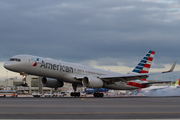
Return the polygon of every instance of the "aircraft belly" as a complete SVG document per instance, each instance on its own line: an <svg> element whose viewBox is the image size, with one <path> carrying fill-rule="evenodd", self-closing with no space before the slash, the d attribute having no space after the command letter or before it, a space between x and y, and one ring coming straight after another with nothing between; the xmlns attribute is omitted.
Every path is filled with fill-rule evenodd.
<svg viewBox="0 0 180 120"><path fill-rule="evenodd" d="M74 77L75 75L71 73L69 73L58 71L54 71L46 69L36 69L32 68L34 69L29 68L28 71L25 71L29 74L34 75L47 77L52 78L54 78L64 82L76 83L81 84L82 82L78 80L74 79Z"/></svg>

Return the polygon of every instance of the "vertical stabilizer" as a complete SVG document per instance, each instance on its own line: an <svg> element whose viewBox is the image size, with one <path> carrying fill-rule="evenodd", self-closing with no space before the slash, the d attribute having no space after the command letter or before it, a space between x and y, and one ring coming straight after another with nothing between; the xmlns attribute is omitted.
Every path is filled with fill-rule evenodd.
<svg viewBox="0 0 180 120"><path fill-rule="evenodd" d="M149 70L151 66L155 53L155 51L153 51L149 50L141 60L138 65L134 68L132 72L137 73L149 73ZM142 79L145 80L147 79Z"/></svg>
<svg viewBox="0 0 180 120"><path fill-rule="evenodd" d="M178 80L177 80L175 84L172 86L180 86L180 79Z"/></svg>

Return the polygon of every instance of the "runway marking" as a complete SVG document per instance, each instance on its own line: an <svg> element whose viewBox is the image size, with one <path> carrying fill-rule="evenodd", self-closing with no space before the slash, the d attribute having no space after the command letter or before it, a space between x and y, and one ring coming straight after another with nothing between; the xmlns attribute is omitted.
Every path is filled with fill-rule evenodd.
<svg viewBox="0 0 180 120"><path fill-rule="evenodd" d="M132 103L123 101L116 102L118 101L103 101L95 100L91 100L87 98L82 99L80 100L87 101L95 102L108 103L123 103L134 104L136 103ZM165 103L153 103L154 105L166 105L167 106L169 104ZM148 105L150 103L146 102L148 103L144 103L136 102L139 104L144 105ZM175 107L180 107L177 105L175 105ZM151 104L152 104L152 103L151 103Z"/></svg>
<svg viewBox="0 0 180 120"><path fill-rule="evenodd" d="M95 102L108 103L130 103L128 102L123 102L125 101L121 102L123 101L118 102L112 101L105 101L93 100L89 100L85 98L80 100L87 101ZM133 104L134 104L134 103L133 102Z"/></svg>
<svg viewBox="0 0 180 120"><path fill-rule="evenodd" d="M125 112L123 113L0 113L0 115L5 115L3 114L8 115L15 115L19 114L26 115L38 115L42 114L57 115L64 115L62 114L67 115L81 115L79 114L87 115L85 114L91 115L95 115L102 114L100 115L109 114L107 115L113 114L117 114L115 115L120 114L180 114L180 112Z"/></svg>
<svg viewBox="0 0 180 120"><path fill-rule="evenodd" d="M84 98L80 99L82 100L86 99Z"/></svg>
<svg viewBox="0 0 180 120"><path fill-rule="evenodd" d="M166 107L168 107L172 108L172 107L176 108L180 108L180 105L177 104L169 105L166 103L154 103L148 104L150 103L146 103L136 102L138 103L137 105L135 101L134 103L123 101L125 100L121 101L122 100L118 101L110 100L104 99L106 100L102 99L98 99L92 98L94 99L88 98L81 98L77 100L88 102L89 101L93 103L94 102L104 103L108 103L112 105L107 106L106 104L105 106L101 104L95 105L96 106L92 105L84 104L80 106L76 104L72 105L66 104L58 105L42 104L34 105L30 104L32 105L25 104L27 105L19 104L0 104L0 107L29 107L33 108L38 107L44 108L57 107L55 108L60 107L75 107L79 108L84 107L91 107L98 108L96 107L109 108L114 108L121 107L125 108L134 107L132 108L137 107L137 108L142 107L147 107L151 108L155 106L160 108L165 107L162 105L166 105ZM141 106L141 105L145 105L146 106Z"/></svg>

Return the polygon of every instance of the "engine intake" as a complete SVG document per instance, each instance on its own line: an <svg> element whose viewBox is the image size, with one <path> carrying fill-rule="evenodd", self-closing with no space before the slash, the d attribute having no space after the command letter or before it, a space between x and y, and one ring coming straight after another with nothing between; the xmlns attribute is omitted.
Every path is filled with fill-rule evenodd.
<svg viewBox="0 0 180 120"><path fill-rule="evenodd" d="M49 87L54 88L63 87L64 83L62 81L55 79L43 77L41 82L44 88L45 87Z"/></svg>
<svg viewBox="0 0 180 120"><path fill-rule="evenodd" d="M103 87L103 81L101 79L94 77L87 77L87 76L83 78L82 83L84 86L92 88L99 88Z"/></svg>

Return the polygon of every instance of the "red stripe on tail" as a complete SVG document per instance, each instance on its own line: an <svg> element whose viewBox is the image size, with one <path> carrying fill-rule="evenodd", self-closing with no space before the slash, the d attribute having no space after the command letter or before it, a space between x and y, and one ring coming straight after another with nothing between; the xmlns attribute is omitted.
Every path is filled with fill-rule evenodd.
<svg viewBox="0 0 180 120"><path fill-rule="evenodd" d="M154 59L151 57L149 57L148 61L152 61Z"/></svg>
<svg viewBox="0 0 180 120"><path fill-rule="evenodd" d="M152 66L149 64L145 64L144 67L149 68Z"/></svg>
<svg viewBox="0 0 180 120"><path fill-rule="evenodd" d="M148 71L142 70L141 73L148 73Z"/></svg>
<svg viewBox="0 0 180 120"><path fill-rule="evenodd" d="M153 50L151 54L155 54L155 50L154 52Z"/></svg>

